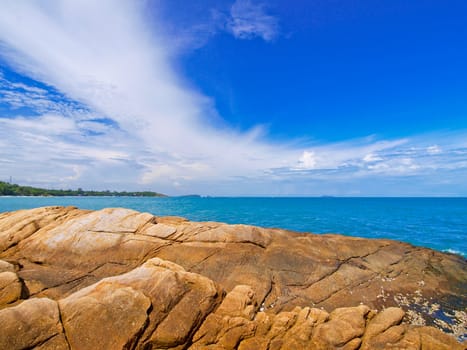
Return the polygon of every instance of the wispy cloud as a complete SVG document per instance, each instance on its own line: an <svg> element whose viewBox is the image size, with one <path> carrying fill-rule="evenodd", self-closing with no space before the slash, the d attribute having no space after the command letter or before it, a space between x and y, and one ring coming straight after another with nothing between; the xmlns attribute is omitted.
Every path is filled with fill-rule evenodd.
<svg viewBox="0 0 467 350"><path fill-rule="evenodd" d="M0 34L2 42L9 49L1 53L17 70L49 85L71 98L87 106L93 115L99 115L113 121L126 134L125 139L138 140L129 146L123 161L138 163L139 182L157 183L166 188L173 183L202 178L215 178L255 173L271 164L284 165L292 160L296 153L277 145L262 142L259 128L243 133L227 128L215 128L210 121L217 118L212 101L187 86L175 73L170 64L170 43L145 27L144 11L139 2L119 2L117 6L113 1L84 1L78 3L66 2L54 7L52 2L5 2L0 15ZM50 101L42 91L39 100L25 93L23 101L14 102L19 106L23 103L31 107L40 100L47 108L35 105L40 113L51 109ZM47 119L51 128L58 126L45 117L29 121L41 124ZM5 124L3 130L22 127L23 124ZM112 148L114 141L102 143L102 148ZM41 158L47 158L50 153L45 149ZM71 139L63 132L62 139ZM74 126L79 129L80 124L75 122Z"/></svg>
<svg viewBox="0 0 467 350"><path fill-rule="evenodd" d="M128 189L149 188L168 193L249 194L317 194L330 191L332 186L341 194L349 194L337 184L346 182L348 189L365 187L362 179L379 179L397 176L419 176L427 172L467 171L467 156L466 133L391 140L383 140L373 137L328 144L305 144L292 140L288 143L278 143L270 140L260 126L245 132L221 125L213 101L192 88L172 65L174 51L169 37L154 26L148 24L142 2L130 1L76 1L3 1L0 13L0 54L19 73L41 83L37 84L10 80L0 75L0 90L2 101L10 106L15 115L0 119L0 177L6 179L10 176L32 184L45 184L49 186ZM231 8L231 31L245 38L255 36L271 41L277 33L277 21L265 13L265 7L239 0ZM23 115L22 107L35 111L35 115Z"/></svg>
<svg viewBox="0 0 467 350"><path fill-rule="evenodd" d="M32 85L23 82L13 81L6 78L0 69L0 103L8 106L11 110L26 109L37 114L52 112L63 114L67 114L71 111L75 113L87 112L85 107L75 101L69 99L65 96L51 87Z"/></svg>
<svg viewBox="0 0 467 350"><path fill-rule="evenodd" d="M271 14L268 3L256 0L236 0L226 4L222 2L211 3L212 7L208 8L200 2L192 2L182 14L177 10L171 9L170 2L159 2L157 18L164 25L159 25L158 32L169 39L171 51L177 53L186 53L204 46L217 35L221 33L228 33L238 40L249 40L258 38L268 42L274 41L281 34L278 16Z"/></svg>
<svg viewBox="0 0 467 350"><path fill-rule="evenodd" d="M227 20L226 25L226 29L233 34L236 38L243 39L252 39L256 37L260 37L266 41L270 41L276 38L279 33L279 23L277 17L267 14L266 5L263 3L258 3L248 0L236 0L230 10L230 16Z"/></svg>

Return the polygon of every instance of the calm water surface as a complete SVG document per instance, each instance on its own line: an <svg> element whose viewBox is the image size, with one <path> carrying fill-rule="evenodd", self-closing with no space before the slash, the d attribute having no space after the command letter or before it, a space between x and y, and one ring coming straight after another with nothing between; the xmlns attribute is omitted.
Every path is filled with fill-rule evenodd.
<svg viewBox="0 0 467 350"><path fill-rule="evenodd" d="M305 232L324 233L330 232L370 238L389 238L439 250L453 252L465 256L467 252L467 198L259 198L243 197L239 198L211 197L204 198L192 197L153 198L145 197L134 198L130 197L0 197L0 212L53 205L74 206L85 209L99 209L107 207L125 207L160 216L171 215L182 216L195 221L217 221L229 223L241 223L269 227L277 227Z"/></svg>

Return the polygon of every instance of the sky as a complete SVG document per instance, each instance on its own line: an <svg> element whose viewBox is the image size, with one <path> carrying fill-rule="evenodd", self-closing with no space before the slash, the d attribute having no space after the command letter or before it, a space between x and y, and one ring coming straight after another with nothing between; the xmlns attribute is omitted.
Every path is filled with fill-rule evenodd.
<svg viewBox="0 0 467 350"><path fill-rule="evenodd" d="M26 185L59 189L150 190L172 195L194 194L223 196L467 196L467 2L419 0L292 0L206 0L202 1L162 0L41 1L5 0L0 3L0 180Z"/></svg>

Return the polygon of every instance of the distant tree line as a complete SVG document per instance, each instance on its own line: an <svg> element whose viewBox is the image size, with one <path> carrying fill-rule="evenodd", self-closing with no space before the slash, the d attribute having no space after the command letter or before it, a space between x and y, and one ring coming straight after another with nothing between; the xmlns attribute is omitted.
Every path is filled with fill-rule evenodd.
<svg viewBox="0 0 467 350"><path fill-rule="evenodd" d="M76 190L61 190L45 189L27 186L22 186L0 181L0 196L123 196L146 197L165 197L165 195L155 192L148 191L130 192L124 191L120 192L116 191L87 191L80 188Z"/></svg>

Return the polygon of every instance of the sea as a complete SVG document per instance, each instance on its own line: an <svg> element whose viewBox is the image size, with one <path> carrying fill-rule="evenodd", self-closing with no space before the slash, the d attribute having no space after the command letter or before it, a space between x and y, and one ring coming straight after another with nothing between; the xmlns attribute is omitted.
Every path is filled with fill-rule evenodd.
<svg viewBox="0 0 467 350"><path fill-rule="evenodd" d="M294 197L208 197L188 196L163 198L145 197L0 197L0 213L10 211L46 206L74 206L84 209L99 209L109 207L123 207L160 216L181 216L193 221L215 221L236 224L249 224L264 227L271 227L318 234L332 233L369 238L382 238L403 241L418 246L426 247L467 257L467 198L367 198L315 197L310 198Z"/></svg>

